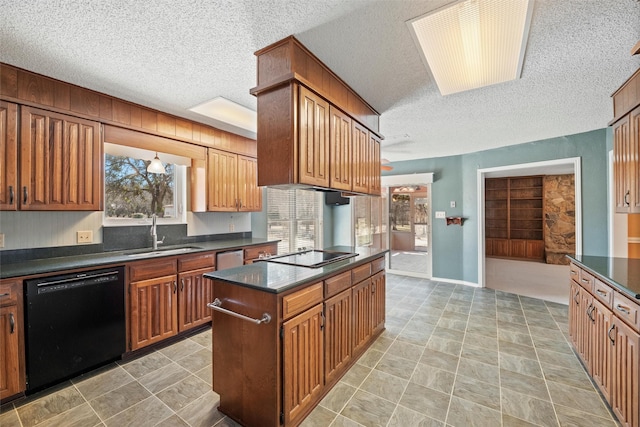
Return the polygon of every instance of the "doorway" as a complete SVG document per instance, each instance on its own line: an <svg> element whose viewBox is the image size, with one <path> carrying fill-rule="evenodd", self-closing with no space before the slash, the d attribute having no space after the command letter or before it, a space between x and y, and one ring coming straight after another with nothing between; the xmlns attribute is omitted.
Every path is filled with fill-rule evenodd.
<svg viewBox="0 0 640 427"><path fill-rule="evenodd" d="M431 247L430 200L430 184L407 184L388 187L389 219L389 262L388 269L392 272L407 275L431 278L431 261L432 251Z"/></svg>

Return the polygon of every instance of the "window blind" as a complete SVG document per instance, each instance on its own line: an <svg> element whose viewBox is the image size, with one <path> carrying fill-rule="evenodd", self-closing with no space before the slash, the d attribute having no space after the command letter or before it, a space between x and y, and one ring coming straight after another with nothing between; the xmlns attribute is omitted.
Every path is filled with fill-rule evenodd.
<svg viewBox="0 0 640 427"><path fill-rule="evenodd" d="M267 233L269 239L279 239L278 248L278 254L282 254L299 251L303 248L310 249L320 249L324 246L322 241L323 213L323 193L315 191L296 189L285 190L273 188L267 188Z"/></svg>

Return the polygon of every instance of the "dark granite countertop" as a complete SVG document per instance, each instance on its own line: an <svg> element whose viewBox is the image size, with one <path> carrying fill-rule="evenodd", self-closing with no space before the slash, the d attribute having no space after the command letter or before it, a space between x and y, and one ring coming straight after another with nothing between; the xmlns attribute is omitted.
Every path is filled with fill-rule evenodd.
<svg viewBox="0 0 640 427"><path fill-rule="evenodd" d="M252 264L220 271L205 273L203 277L274 293L279 293L293 288L303 284L310 283L329 276L334 275L370 261L389 251L365 247L334 246L325 249L335 251L357 253L358 256L328 264L322 267L316 268L299 267L281 264L259 261Z"/></svg>
<svg viewBox="0 0 640 427"><path fill-rule="evenodd" d="M589 272L593 274L601 280L611 285L623 294L632 298L640 299L640 259L616 258L611 257L589 256L581 255L583 256L568 256L572 261Z"/></svg>
<svg viewBox="0 0 640 427"><path fill-rule="evenodd" d="M68 270L90 267L97 267L105 265L122 264L143 260L170 256L196 254L200 252L231 250L238 249L243 247L274 242L274 240L255 238L243 238L241 239L208 241L185 245L161 247L158 254L151 254L151 249L141 249L126 251L119 251L95 253L85 255L37 259L21 262L6 264L0 264L0 279L52 273ZM190 247L188 251L178 254L169 252L161 253L182 247Z"/></svg>

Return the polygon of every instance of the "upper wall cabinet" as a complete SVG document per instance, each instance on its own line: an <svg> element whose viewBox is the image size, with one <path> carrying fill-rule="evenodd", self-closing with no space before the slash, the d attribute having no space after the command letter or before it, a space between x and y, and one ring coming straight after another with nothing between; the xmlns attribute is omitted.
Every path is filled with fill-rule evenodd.
<svg viewBox="0 0 640 427"><path fill-rule="evenodd" d="M640 160L639 156L640 134L640 68L612 95L614 106L614 119L611 123L613 128L614 138L614 177L616 213L640 213Z"/></svg>
<svg viewBox="0 0 640 427"><path fill-rule="evenodd" d="M50 210L95 211L102 209L102 165L103 159L99 123L24 106L20 107L20 128L18 134L18 105L1 101L0 106L0 156L5 167L0 174L0 210Z"/></svg>
<svg viewBox="0 0 640 427"><path fill-rule="evenodd" d="M18 139L18 108L16 104L0 101L0 165L5 165L0 170L0 210L16 210L18 205L17 195L18 187L17 161Z"/></svg>
<svg viewBox="0 0 640 427"><path fill-rule="evenodd" d="M228 212L243 211L260 211L262 207L262 196L260 188L256 185L257 163L255 158L235 154L220 150L209 148L208 152L207 169L208 176L207 185L207 210Z"/></svg>
<svg viewBox="0 0 640 427"><path fill-rule="evenodd" d="M352 194L365 194L380 195L379 189L380 173L379 114L372 108L316 57L291 36L257 52L258 64L258 86L250 90L258 99L258 185L286 187L296 185L333 189Z"/></svg>

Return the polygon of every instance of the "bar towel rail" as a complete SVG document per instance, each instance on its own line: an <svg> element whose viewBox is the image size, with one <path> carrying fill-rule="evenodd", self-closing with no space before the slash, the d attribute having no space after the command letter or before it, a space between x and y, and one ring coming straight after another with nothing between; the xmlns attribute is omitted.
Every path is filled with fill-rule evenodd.
<svg viewBox="0 0 640 427"><path fill-rule="evenodd" d="M268 313L264 313L261 319L255 319L227 309L221 307L222 303L217 297L212 303L209 303L206 305L214 310L239 318L256 324L268 323L271 321L271 317Z"/></svg>

